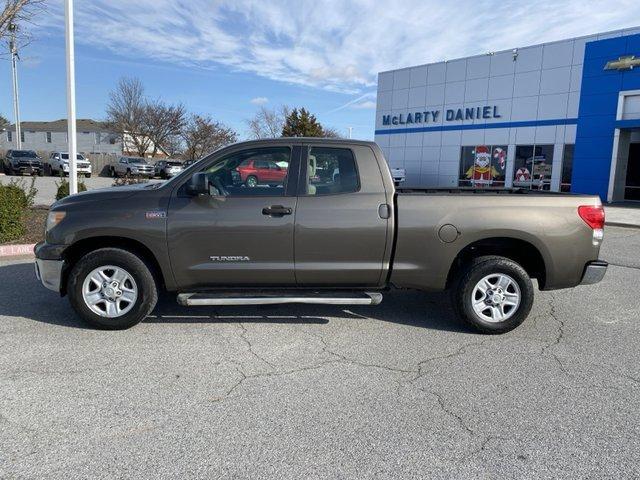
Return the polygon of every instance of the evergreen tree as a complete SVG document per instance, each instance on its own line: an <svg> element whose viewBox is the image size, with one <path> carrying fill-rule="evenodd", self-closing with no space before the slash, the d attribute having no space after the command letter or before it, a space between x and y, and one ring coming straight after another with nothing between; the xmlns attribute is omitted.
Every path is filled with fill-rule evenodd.
<svg viewBox="0 0 640 480"><path fill-rule="evenodd" d="M325 137L326 135L325 131L321 124L317 121L316 117L304 108L299 109L295 108L287 115L282 131L282 137Z"/></svg>

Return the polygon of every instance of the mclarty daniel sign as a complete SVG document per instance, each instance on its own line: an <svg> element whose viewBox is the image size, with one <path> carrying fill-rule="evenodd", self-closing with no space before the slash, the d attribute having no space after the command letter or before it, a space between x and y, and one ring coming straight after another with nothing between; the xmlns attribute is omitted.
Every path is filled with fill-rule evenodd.
<svg viewBox="0 0 640 480"><path fill-rule="evenodd" d="M389 115L382 115L382 125L404 125L434 123L439 123L442 119L447 122L481 119L501 118L497 106L488 105L486 106L452 109L445 110L443 115L441 110L418 111L405 114Z"/></svg>

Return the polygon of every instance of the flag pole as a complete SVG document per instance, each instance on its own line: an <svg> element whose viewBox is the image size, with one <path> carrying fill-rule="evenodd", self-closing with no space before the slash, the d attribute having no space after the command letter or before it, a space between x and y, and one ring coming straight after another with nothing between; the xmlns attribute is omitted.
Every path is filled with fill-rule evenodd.
<svg viewBox="0 0 640 480"><path fill-rule="evenodd" d="M69 167L69 193L73 194L77 193L77 171L76 164L77 156L76 133L76 116L75 93L75 73L73 17L73 0L65 0L65 24L66 54L67 80L67 110Z"/></svg>

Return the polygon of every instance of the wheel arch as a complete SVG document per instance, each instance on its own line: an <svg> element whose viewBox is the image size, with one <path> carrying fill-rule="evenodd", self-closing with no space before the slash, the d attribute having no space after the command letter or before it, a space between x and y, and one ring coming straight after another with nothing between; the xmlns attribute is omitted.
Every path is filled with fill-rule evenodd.
<svg viewBox="0 0 640 480"><path fill-rule="evenodd" d="M165 275L158 260L151 250L144 244L136 240L130 238L114 236L98 236L85 238L76 242L65 250L63 255L65 262L65 268L63 269L61 283L61 294L65 296L67 289L67 284L69 273L77 261L85 255L93 251L104 248L119 248L130 252L142 259L145 264L150 270L158 288L163 290L166 289Z"/></svg>
<svg viewBox="0 0 640 480"><path fill-rule="evenodd" d="M452 263L447 276L446 287L449 288L463 269L472 259L483 256L492 255L504 257L512 260L522 266L530 277L537 279L540 289L544 289L547 278L547 269L545 261L540 249L530 242L522 239L510 237L491 237L474 241L460 250Z"/></svg>

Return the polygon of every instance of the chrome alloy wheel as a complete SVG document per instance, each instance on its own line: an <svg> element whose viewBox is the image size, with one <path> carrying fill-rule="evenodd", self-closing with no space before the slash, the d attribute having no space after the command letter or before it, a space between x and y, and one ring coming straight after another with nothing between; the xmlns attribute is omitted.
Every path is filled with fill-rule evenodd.
<svg viewBox="0 0 640 480"><path fill-rule="evenodd" d="M132 309L135 304L138 297L138 288L135 281L131 275L121 267L107 265L96 268L87 275L83 283L82 290L82 295L85 303L90 310L100 316L110 318L115 318L124 315Z"/></svg>
<svg viewBox="0 0 640 480"><path fill-rule="evenodd" d="M486 321L495 323L505 321L515 314L520 304L521 298L521 292L519 286L515 280L508 275L501 273L497 273L486 276L479 281L474 288L471 296L473 310L482 319Z"/></svg>

